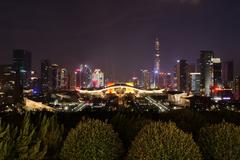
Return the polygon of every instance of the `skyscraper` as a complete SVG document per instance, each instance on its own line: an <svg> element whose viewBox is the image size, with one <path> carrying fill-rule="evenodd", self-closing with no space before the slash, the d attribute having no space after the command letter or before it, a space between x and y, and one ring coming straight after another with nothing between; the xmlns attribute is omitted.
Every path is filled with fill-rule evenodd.
<svg viewBox="0 0 240 160"><path fill-rule="evenodd" d="M13 64L14 70L19 72L19 78L21 85L25 88L29 88L30 86L29 82L30 82L31 73L32 65L31 52L30 52L26 50L20 49L15 49L17 50L13 50Z"/></svg>
<svg viewBox="0 0 240 160"><path fill-rule="evenodd" d="M41 79L40 77L41 88L43 92L47 92L50 88L50 82L51 78L50 80L51 76L50 74L51 72L51 66L49 61L47 60L42 60L41 63Z"/></svg>
<svg viewBox="0 0 240 160"><path fill-rule="evenodd" d="M51 90L57 90L58 88L58 78L57 80L58 75L59 65L57 64L51 64L50 79L50 84Z"/></svg>
<svg viewBox="0 0 240 160"><path fill-rule="evenodd" d="M189 82L188 84L189 78L189 66L187 62L187 60L179 60L178 59L176 68L177 78L177 87L178 91L185 91L185 92L189 91Z"/></svg>
<svg viewBox="0 0 240 160"><path fill-rule="evenodd" d="M212 60L213 69L212 67L213 71L213 86L219 87L222 86L222 68L221 59L219 58L212 58L211 62Z"/></svg>
<svg viewBox="0 0 240 160"><path fill-rule="evenodd" d="M155 43L155 52L154 63L153 78L153 88L158 88L159 86L158 87L159 83L160 65L160 43L158 39L159 38L156 38Z"/></svg>
<svg viewBox="0 0 240 160"><path fill-rule="evenodd" d="M64 68L60 67L57 72L57 89L60 90L67 90L68 88L68 72L66 68Z"/></svg>
<svg viewBox="0 0 240 160"><path fill-rule="evenodd" d="M213 87L213 79L212 62L212 58L214 58L214 52L210 51L201 51L200 58L200 64L201 80L201 90L204 95L209 96L210 96L211 90L212 85Z"/></svg>
<svg viewBox="0 0 240 160"><path fill-rule="evenodd" d="M195 72L191 72L193 73L190 73L191 88L191 92L196 95L199 95L200 93L200 87L201 77L201 73Z"/></svg>

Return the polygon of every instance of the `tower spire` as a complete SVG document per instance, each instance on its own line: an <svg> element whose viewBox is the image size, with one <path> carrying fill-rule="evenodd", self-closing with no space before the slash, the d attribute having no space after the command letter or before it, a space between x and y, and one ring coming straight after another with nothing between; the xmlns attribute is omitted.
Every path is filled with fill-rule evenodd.
<svg viewBox="0 0 240 160"><path fill-rule="evenodd" d="M159 74L160 70L160 43L158 38L156 38L155 43L155 53L154 68L154 72L158 72Z"/></svg>
<svg viewBox="0 0 240 160"><path fill-rule="evenodd" d="M154 71L153 75L154 74L153 78L153 82L154 88L158 88L159 77L160 69L160 43L158 38L156 38L155 43L155 52L154 65L154 69L153 73Z"/></svg>

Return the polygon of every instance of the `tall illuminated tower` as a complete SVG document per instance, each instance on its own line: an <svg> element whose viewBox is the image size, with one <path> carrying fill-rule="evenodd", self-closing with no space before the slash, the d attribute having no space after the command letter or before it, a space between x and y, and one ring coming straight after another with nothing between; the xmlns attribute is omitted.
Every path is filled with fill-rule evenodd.
<svg viewBox="0 0 240 160"><path fill-rule="evenodd" d="M159 84L158 85L159 81L160 65L160 43L158 39L159 38L156 38L155 43L155 53L154 64L154 68L153 73L154 71L153 76L153 86L154 88L158 88Z"/></svg>

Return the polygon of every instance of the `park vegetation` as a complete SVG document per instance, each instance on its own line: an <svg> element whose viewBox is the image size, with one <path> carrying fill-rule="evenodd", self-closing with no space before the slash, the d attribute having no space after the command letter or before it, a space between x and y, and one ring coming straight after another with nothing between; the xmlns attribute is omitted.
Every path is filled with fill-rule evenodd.
<svg viewBox="0 0 240 160"><path fill-rule="evenodd" d="M226 111L216 112L196 112L189 110L180 110L164 113L146 112L148 113L134 112L107 112L103 111L95 112L63 113L35 112L21 114L17 113L0 113L0 160L19 159L39 160L46 159L56 160L61 159L101 159L105 160L118 159L130 159L128 160L141 159L151 160L158 159L196 159L231 160L239 159L240 155L240 120L240 113Z"/></svg>

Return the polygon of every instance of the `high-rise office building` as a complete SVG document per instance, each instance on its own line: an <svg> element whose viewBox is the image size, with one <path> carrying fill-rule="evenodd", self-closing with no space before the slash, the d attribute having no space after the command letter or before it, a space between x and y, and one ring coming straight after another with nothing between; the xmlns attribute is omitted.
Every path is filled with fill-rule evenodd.
<svg viewBox="0 0 240 160"><path fill-rule="evenodd" d="M14 70L19 72L19 78L21 85L25 88L29 88L30 86L29 81L30 81L32 65L31 52L30 52L26 50L20 49L15 49L17 50L13 50L13 64Z"/></svg>
<svg viewBox="0 0 240 160"><path fill-rule="evenodd" d="M141 74L140 78L141 76L140 82L140 86L145 89L150 89L151 83L151 75L149 71L147 70L141 70Z"/></svg>
<svg viewBox="0 0 240 160"><path fill-rule="evenodd" d="M60 67L57 72L57 89L60 90L67 90L68 88L68 72L66 68L64 68Z"/></svg>
<svg viewBox="0 0 240 160"><path fill-rule="evenodd" d="M222 68L221 59L219 58L213 58L211 59L212 63L213 77L213 86L218 87L222 86Z"/></svg>
<svg viewBox="0 0 240 160"><path fill-rule="evenodd" d="M75 89L76 85L76 73L75 75L76 72L72 70L69 70L68 75L68 89L71 90L75 90L76 88Z"/></svg>
<svg viewBox="0 0 240 160"><path fill-rule="evenodd" d="M104 73L99 69L95 69L93 73L92 74L92 87L95 88L99 88L104 87Z"/></svg>
<svg viewBox="0 0 240 160"><path fill-rule="evenodd" d="M191 86L190 89L191 87L191 92L195 95L199 95L200 93L200 86L201 82L200 84L201 80L201 73L196 72L192 72L191 74L190 72L190 78L191 84L190 82Z"/></svg>
<svg viewBox="0 0 240 160"><path fill-rule="evenodd" d="M224 61L226 62L222 62L222 80L224 85L226 86L230 86L233 81L234 77L233 79L234 75L234 66L233 61Z"/></svg>
<svg viewBox="0 0 240 160"><path fill-rule="evenodd" d="M201 80L201 90L204 95L209 96L210 96L211 90L212 85L213 87L213 77L212 62L212 58L214 58L214 53L211 51L201 51L200 58L200 64Z"/></svg>
<svg viewBox="0 0 240 160"><path fill-rule="evenodd" d="M51 65L49 61L50 60L42 60L41 63L41 71L40 75L41 74L40 78L41 88L44 93L50 90L51 86L50 88L51 76Z"/></svg>
<svg viewBox="0 0 240 160"><path fill-rule="evenodd" d="M189 91L189 82L188 84L189 78L189 66L187 62L187 60L179 60L178 59L176 68L177 80L177 87L178 91L183 91L185 92Z"/></svg>
<svg viewBox="0 0 240 160"><path fill-rule="evenodd" d="M153 88L158 88L159 86L158 87L159 83L160 65L160 43L158 39L158 37L155 41L155 52L154 63L153 78Z"/></svg>
<svg viewBox="0 0 240 160"><path fill-rule="evenodd" d="M68 90L69 88L69 75L67 69L59 66L58 64L51 64L50 70L50 74L49 78L50 80L50 84L49 88L52 90Z"/></svg>
<svg viewBox="0 0 240 160"><path fill-rule="evenodd" d="M58 88L58 77L59 65L57 64L51 64L50 77L50 89L53 90L57 90Z"/></svg>

